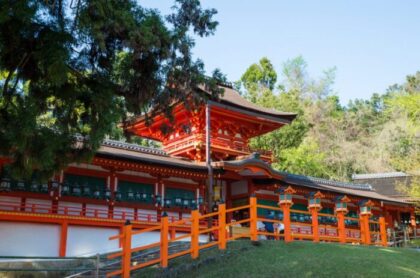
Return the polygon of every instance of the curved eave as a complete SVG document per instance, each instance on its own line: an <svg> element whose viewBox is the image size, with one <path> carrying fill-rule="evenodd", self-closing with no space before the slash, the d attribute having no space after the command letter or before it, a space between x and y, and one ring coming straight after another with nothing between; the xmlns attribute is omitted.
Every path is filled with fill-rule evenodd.
<svg viewBox="0 0 420 278"><path fill-rule="evenodd" d="M163 166L173 168L198 172L207 172L207 167L193 163L194 162L188 163L183 162L185 161L176 162L174 158L165 157L157 158L146 158L139 156L130 155L124 154L117 154L110 152L100 151L95 154L95 157L112 159L132 162L152 165L159 166Z"/></svg>
<svg viewBox="0 0 420 278"><path fill-rule="evenodd" d="M250 170L255 173L261 171L262 171L268 176L275 179L282 180L284 179L284 175L279 172L275 170L269 165L265 162L259 159L252 158L248 159L233 161L226 161L214 162L212 163L213 167L221 168L224 170L239 172L245 170Z"/></svg>
<svg viewBox="0 0 420 278"><path fill-rule="evenodd" d="M343 194L360 198L369 199L386 202L386 203L410 206L408 202L384 196L374 191L369 191L353 189L346 188L342 188L337 186L329 185L318 184L314 182L309 180L305 182L291 181L286 178L286 182L293 185L298 186L308 187L320 190L326 191Z"/></svg>
<svg viewBox="0 0 420 278"><path fill-rule="evenodd" d="M232 103L221 100L221 102L213 101L207 101L210 105L218 107L225 110L247 115L253 117L262 119L266 121L282 124L289 124L296 118L297 114L286 114L282 115L272 114L264 112L257 110L245 108L246 107L236 105Z"/></svg>

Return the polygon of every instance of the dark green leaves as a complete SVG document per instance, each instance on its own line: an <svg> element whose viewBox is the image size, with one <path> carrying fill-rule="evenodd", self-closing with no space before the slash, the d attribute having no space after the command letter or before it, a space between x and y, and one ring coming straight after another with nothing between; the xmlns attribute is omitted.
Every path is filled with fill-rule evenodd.
<svg viewBox="0 0 420 278"><path fill-rule="evenodd" d="M91 157L106 135L115 133L116 123L125 120L128 115L143 113L153 105L170 115L169 104L175 101L185 101L191 94L196 99L200 99L195 90L197 84L203 84L217 94L216 80L220 75L210 78L204 78L204 64L191 58L191 52L194 42L188 35L189 31L200 36L206 36L213 33L217 24L212 18L216 11L202 9L198 1L177 1L172 15L165 19L157 11L143 8L136 1L98 0L63 1L0 1L0 155L13 158L11 172L19 176L30 176L34 168L45 178L71 162ZM78 148L74 148L76 134L84 136L85 140Z"/></svg>

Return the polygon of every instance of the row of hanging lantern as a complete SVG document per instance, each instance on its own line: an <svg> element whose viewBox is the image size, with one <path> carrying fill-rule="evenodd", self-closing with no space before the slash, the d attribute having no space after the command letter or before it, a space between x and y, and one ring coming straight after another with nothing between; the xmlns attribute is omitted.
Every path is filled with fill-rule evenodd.
<svg viewBox="0 0 420 278"><path fill-rule="evenodd" d="M276 190L279 195L279 204L286 204L293 205L293 195L296 191L289 187L286 188L279 188ZM321 202L324 195L319 191L317 192L312 192L308 194L308 208L314 208L321 209L322 207ZM347 196L339 196L335 198L335 212L341 212L348 213L348 204L351 200ZM372 215L371 211L374 204L371 200L364 200L359 203L360 209L360 214L367 214ZM311 220L311 216L295 213L291 213L291 219L295 221L306 222ZM320 223L336 223L336 217L320 217ZM357 222L350 220L345 220L347 225L353 225L357 223Z"/></svg>
<svg viewBox="0 0 420 278"><path fill-rule="evenodd" d="M48 193L54 190L58 190L59 184L56 182L51 182L51 187L48 182L42 183L41 183L34 181L27 185L24 181L13 181L12 183L12 180L6 177L2 177L0 183L0 191L6 192L9 191L26 191L35 192Z"/></svg>
<svg viewBox="0 0 420 278"><path fill-rule="evenodd" d="M123 195L123 193L119 191L115 191L113 195L110 189L102 190L98 188L92 190L91 188L87 183L81 186L77 183L70 185L68 182L60 183L58 181L54 180L49 183L41 183L34 181L27 186L23 181L12 182L10 178L4 177L0 179L0 191L7 192L16 190L17 191L27 191L41 193L48 193L53 197L57 199L61 196L90 197L97 199L105 199L108 201L122 201L123 199L127 201L136 201L155 204L157 206L162 206L168 208L172 207L189 208L194 209L203 204L203 198L201 195L196 199L182 197L166 198L162 200L162 196L158 194L154 194L143 192L136 192L130 189Z"/></svg>

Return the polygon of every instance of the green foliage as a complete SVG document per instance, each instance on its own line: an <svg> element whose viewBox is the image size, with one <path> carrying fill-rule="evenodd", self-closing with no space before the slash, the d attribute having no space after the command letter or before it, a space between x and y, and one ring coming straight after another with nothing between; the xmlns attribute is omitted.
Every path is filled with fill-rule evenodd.
<svg viewBox="0 0 420 278"><path fill-rule="evenodd" d="M330 177L327 166L325 162L325 154L321 152L319 146L314 142L308 142L304 141L299 146L288 148L283 150L280 155L281 159L279 162L274 164L274 168L275 167L281 170L286 171L297 174L326 178Z"/></svg>
<svg viewBox="0 0 420 278"><path fill-rule="evenodd" d="M228 243L227 249L224 253L217 249L210 249L200 252L200 256L194 260L187 256L179 257L170 261L169 268L174 277L196 278L221 277L231 278L238 277L318 277L322 278L337 277L351 277L355 278L372 277L390 278L397 277L418 277L420 272L420 265L418 261L420 257L419 252L410 248L384 248L372 246L359 246L346 244L326 243L315 243L307 241L296 241L289 243L282 241L260 241L256 244L248 240L235 240ZM140 270L132 276L137 277L150 277L162 275L163 270L156 267L149 267Z"/></svg>
<svg viewBox="0 0 420 278"><path fill-rule="evenodd" d="M241 77L241 81L247 92L246 96L250 101L255 102L260 98L261 91L263 94L270 91L274 89L275 84L277 80L277 75L271 62L265 57L259 61L259 64L252 64Z"/></svg>
<svg viewBox="0 0 420 278"><path fill-rule="evenodd" d="M284 62L281 72L281 83L268 87L263 79L262 66L254 64L249 67L241 79L243 94L250 100L262 106L282 111L295 112L298 116L293 123L273 132L251 140L252 147L258 149L273 150L276 168L294 173L348 181L353 173L397 171L418 172L420 165L420 73L408 77L405 84L391 86L384 94L373 94L369 100L353 100L345 107L341 106L338 98L332 89L336 69L327 70L318 80L311 79L307 72L307 64L301 56ZM405 189L408 194L416 194L417 186Z"/></svg>
<svg viewBox="0 0 420 278"><path fill-rule="evenodd" d="M216 85L223 77L217 70L212 78L204 77L204 64L199 60L193 60L190 52L195 43L188 34L195 34L202 37L213 34L218 23L213 20L215 9L203 10L197 0L176 0L171 14L164 18L158 11L144 8L135 1L99 0L64 1L22 1L0 1L0 154L12 158L12 172L14 176L29 177L34 169L41 173L42 178L47 178L70 162L89 159L106 136L117 137L122 135L115 123L125 122L130 115L147 112L152 105L170 115L169 104L175 101L186 101L191 94L196 103L203 99L195 90L198 84L204 84L216 97L220 92ZM84 136L83 142L77 142L75 134Z"/></svg>

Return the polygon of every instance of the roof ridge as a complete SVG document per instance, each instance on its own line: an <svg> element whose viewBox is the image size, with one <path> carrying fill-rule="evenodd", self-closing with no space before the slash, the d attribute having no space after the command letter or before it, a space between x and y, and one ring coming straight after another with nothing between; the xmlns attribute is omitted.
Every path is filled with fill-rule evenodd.
<svg viewBox="0 0 420 278"><path fill-rule="evenodd" d="M391 172L373 173L357 174L353 174L352 177L352 179L357 179L382 178L401 177L408 177L411 175L400 171L393 171L395 172Z"/></svg>
<svg viewBox="0 0 420 278"><path fill-rule="evenodd" d="M303 180L307 180L318 183L326 185L340 187L344 188L360 190L369 191L375 191L371 185L369 184L358 184L356 183L339 181L327 179L317 177L307 176L289 173L287 172L282 172L287 176L298 179Z"/></svg>
<svg viewBox="0 0 420 278"><path fill-rule="evenodd" d="M110 147L116 148L133 151L144 153L151 154L168 157L169 155L164 151L160 149L149 147L139 145L134 143L130 143L116 140L109 139L105 139L102 143L102 145Z"/></svg>

